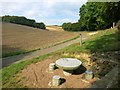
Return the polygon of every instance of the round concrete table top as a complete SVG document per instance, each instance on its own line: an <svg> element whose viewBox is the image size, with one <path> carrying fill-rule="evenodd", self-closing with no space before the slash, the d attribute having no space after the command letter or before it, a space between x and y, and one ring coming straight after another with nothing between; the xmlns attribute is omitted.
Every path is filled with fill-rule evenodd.
<svg viewBox="0 0 120 90"><path fill-rule="evenodd" d="M56 66L63 69L64 70L74 70L78 68L82 63L80 60L73 58L62 58L60 59L59 59L55 62Z"/></svg>

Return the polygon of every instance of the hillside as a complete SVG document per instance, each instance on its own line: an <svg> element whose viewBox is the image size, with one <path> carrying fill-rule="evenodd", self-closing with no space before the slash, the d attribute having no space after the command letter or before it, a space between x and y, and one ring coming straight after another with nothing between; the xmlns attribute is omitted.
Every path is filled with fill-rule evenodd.
<svg viewBox="0 0 120 90"><path fill-rule="evenodd" d="M58 26L46 26L46 29L52 31L63 31L62 27Z"/></svg>
<svg viewBox="0 0 120 90"><path fill-rule="evenodd" d="M2 31L3 29L2 36L3 43L2 47L3 51L3 54L17 52L22 52L32 50L39 48L41 48L55 44L72 38L76 37L78 34L74 32L68 32L64 31L60 32L55 32L58 30L53 31L49 30L44 30L30 27L16 24L8 23L3 23L2 26ZM56 29L58 29L57 27Z"/></svg>

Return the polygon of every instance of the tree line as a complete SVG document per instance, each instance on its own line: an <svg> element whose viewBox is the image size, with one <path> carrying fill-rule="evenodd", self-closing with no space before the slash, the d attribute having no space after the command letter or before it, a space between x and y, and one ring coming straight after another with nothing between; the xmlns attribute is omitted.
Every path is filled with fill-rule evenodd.
<svg viewBox="0 0 120 90"><path fill-rule="evenodd" d="M34 20L30 19L26 19L28 18L22 16L22 17L17 16L13 16L5 15L7 16L2 16L2 22L8 22L18 24L24 25L36 28L45 29L46 29L46 27L44 23L42 22L38 23Z"/></svg>
<svg viewBox="0 0 120 90"><path fill-rule="evenodd" d="M116 21L120 20L120 1L118 2L88 2L81 7L79 11L80 20L79 18L78 22L74 23L64 23L62 24L62 28L67 31L91 31L104 29L109 28L112 26L113 22L118 22Z"/></svg>

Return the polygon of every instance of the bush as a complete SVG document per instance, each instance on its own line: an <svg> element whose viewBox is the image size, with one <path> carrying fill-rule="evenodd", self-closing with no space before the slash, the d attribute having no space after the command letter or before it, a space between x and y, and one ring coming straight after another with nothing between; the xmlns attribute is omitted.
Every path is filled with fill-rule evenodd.
<svg viewBox="0 0 120 90"><path fill-rule="evenodd" d="M62 27L65 31L80 31L80 24L78 23L64 23L63 22Z"/></svg>

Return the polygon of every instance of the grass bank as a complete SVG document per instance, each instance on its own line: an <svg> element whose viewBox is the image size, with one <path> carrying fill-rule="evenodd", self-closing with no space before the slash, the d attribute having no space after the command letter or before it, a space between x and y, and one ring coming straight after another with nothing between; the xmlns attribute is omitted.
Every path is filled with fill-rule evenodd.
<svg viewBox="0 0 120 90"><path fill-rule="evenodd" d="M58 51L60 52L73 52L71 53L78 52L102 52L111 51L120 50L119 43L120 45L119 39L120 41L120 34L117 29L109 29L102 31L98 31L98 32L97 34L90 37L87 41L83 41L82 46L79 45L79 43L73 44L61 50Z"/></svg>

